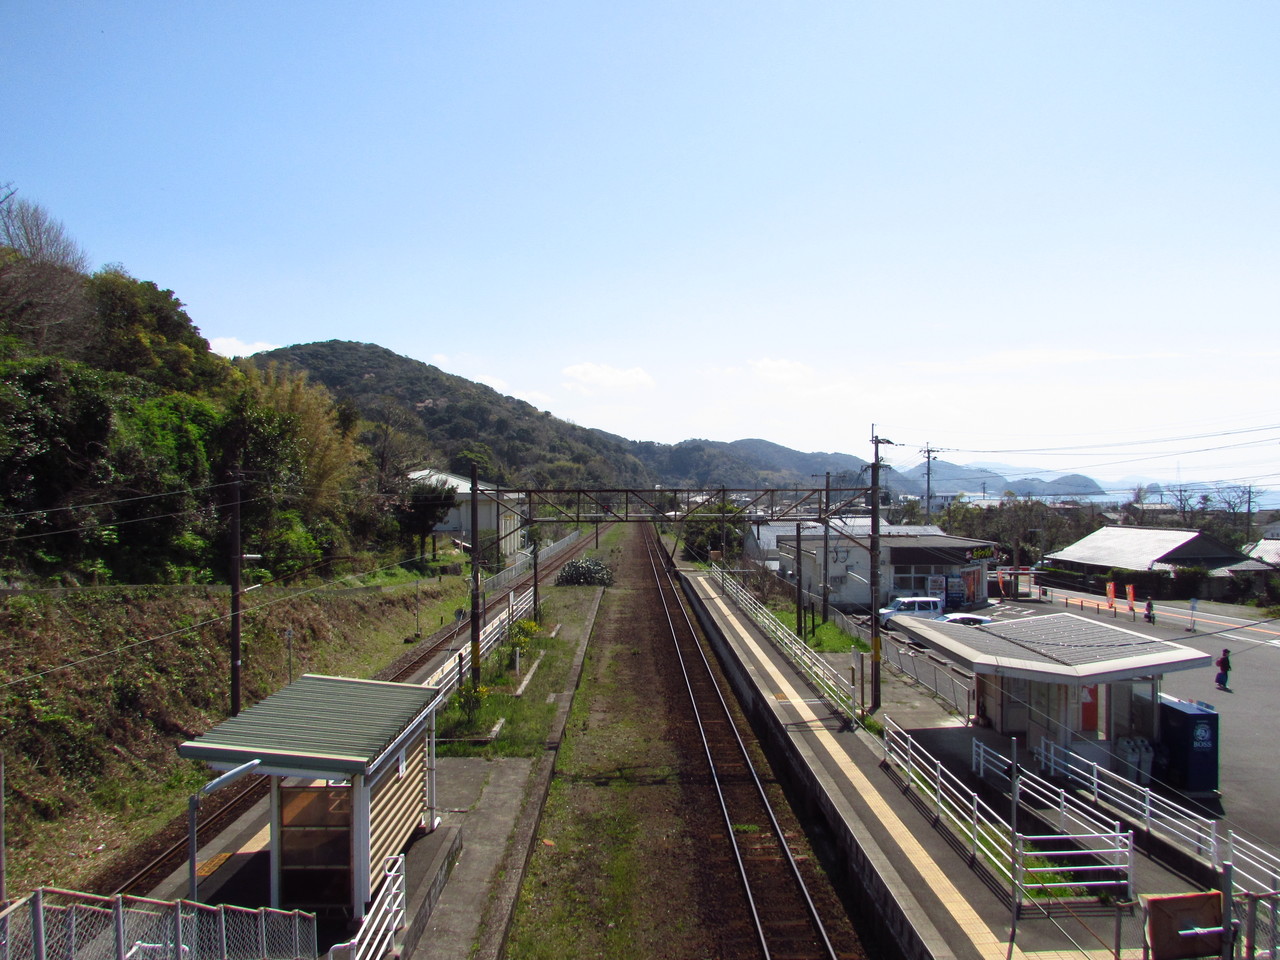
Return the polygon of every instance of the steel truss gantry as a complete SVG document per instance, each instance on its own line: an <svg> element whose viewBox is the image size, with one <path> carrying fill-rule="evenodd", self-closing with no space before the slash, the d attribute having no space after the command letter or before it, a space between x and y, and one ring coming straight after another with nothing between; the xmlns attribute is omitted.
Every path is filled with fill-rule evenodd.
<svg viewBox="0 0 1280 960"><path fill-rule="evenodd" d="M523 499L525 523L665 522L678 524L687 520L700 509L712 504L715 518L728 522L776 522L788 520L825 522L854 508L865 508L871 487L832 489L828 487L805 489L793 488L747 489L718 487L714 488L586 489L525 489L511 488L478 490L479 496L509 502L512 495Z"/></svg>

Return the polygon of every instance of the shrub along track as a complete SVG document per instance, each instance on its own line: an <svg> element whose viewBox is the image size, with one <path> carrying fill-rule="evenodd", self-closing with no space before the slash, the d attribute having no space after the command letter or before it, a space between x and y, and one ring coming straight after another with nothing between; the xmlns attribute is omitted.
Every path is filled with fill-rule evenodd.
<svg viewBox="0 0 1280 960"><path fill-rule="evenodd" d="M776 841L761 840L772 830L766 815L753 813L727 826L666 612L639 527L629 526L615 577L601 604L542 820L506 949L508 958L559 957L764 957L736 863L741 856L769 869L786 863ZM825 928L832 951L820 943L802 912L792 922L807 929L772 955L865 957L841 900L818 863L731 694L725 694L729 712L743 739ZM702 645L721 691L729 688L703 638L690 633L681 642ZM727 788L756 778L741 768L721 771ZM762 913L770 913L785 896L755 892ZM674 611L679 634L689 630L679 609ZM708 726L728 726L722 719L706 721ZM668 602L680 604L678 592Z"/></svg>

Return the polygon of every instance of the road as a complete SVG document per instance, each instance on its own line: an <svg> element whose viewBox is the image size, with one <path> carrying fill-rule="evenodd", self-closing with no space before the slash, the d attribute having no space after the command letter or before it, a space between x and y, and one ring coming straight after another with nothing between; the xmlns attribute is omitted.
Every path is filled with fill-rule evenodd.
<svg viewBox="0 0 1280 960"><path fill-rule="evenodd" d="M1173 697L1205 703L1219 713L1219 774L1222 814L1225 825L1280 851L1280 819L1275 814L1280 801L1280 711L1275 708L1280 695L1280 621L1259 618L1253 608L1201 603L1193 616L1186 601L1156 604L1156 624L1144 623L1141 604L1131 613L1127 601L1118 600L1114 611L1107 608L1105 598L1054 589L1042 601L1004 600L980 612L1004 620L1068 611L1209 653L1216 659L1224 648L1230 650L1233 668L1228 692L1215 689L1215 667L1211 666L1165 674L1161 689Z"/></svg>

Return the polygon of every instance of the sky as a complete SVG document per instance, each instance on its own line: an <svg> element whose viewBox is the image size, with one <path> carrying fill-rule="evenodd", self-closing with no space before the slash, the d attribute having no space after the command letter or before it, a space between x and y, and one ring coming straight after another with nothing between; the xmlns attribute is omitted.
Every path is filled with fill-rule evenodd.
<svg viewBox="0 0 1280 960"><path fill-rule="evenodd" d="M560 418L641 441L764 439L796 449L871 456L874 435L888 464L908 470L930 449L950 463L997 463L1088 475L1117 490L1142 482L1280 488L1280 400L1268 373L1280 358L1280 3L1196 0L726 2L617 0L205 3L8 0L0 56L6 111L0 141L0 178L62 222L96 265L113 264L175 293L213 348L231 357L277 346L337 339L373 343L530 402Z"/></svg>

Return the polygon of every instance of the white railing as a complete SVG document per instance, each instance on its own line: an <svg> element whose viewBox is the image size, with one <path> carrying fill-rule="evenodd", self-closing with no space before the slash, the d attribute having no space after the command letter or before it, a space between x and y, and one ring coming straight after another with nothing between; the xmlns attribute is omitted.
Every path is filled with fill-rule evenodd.
<svg viewBox="0 0 1280 960"><path fill-rule="evenodd" d="M519 578L532 569L532 555L524 554L521 558L494 575L483 579L482 588L486 593L502 589ZM580 531L575 531L555 543L539 548L538 557L540 562L552 559L582 536Z"/></svg>
<svg viewBox="0 0 1280 960"><path fill-rule="evenodd" d="M496 647L507 640L511 624L533 611L533 590L529 589L520 595L508 594L508 601L492 614L492 619L482 627L480 637L480 656L481 662ZM460 645L455 657L448 659L429 676L422 681L422 686L439 687L439 693L432 707L442 705L466 677L471 665L471 652L470 643L465 642Z"/></svg>
<svg viewBox="0 0 1280 960"><path fill-rule="evenodd" d="M896 639L885 638L882 634L882 660L894 667L901 673L911 677L952 705L963 716L972 716L974 691L973 675Z"/></svg>
<svg viewBox="0 0 1280 960"><path fill-rule="evenodd" d="M906 782L917 792L932 802L934 809L966 843L972 856L980 857L998 873L1011 882L1015 880L1014 861L1015 850L1009 824L972 790L923 748L898 725L886 716L883 722L886 761L898 770Z"/></svg>
<svg viewBox="0 0 1280 960"><path fill-rule="evenodd" d="M1077 896L1086 889L1095 895L1110 893L1114 899L1125 901L1131 900L1134 862L1134 846L1131 832L1032 835L1018 834L1015 862L1018 873L1018 890L1022 896L1035 891L1043 891L1053 895Z"/></svg>
<svg viewBox="0 0 1280 960"><path fill-rule="evenodd" d="M1012 778L1013 760L974 737L971 750L973 772L982 779L995 780L1006 793L1016 793L1018 801L1043 821L1054 824L1066 836L1100 838L1095 853L1114 856L1114 846L1109 838L1123 833L1120 821L1106 819L1095 809L1064 788L1058 786L1019 765L1016 792Z"/></svg>
<svg viewBox="0 0 1280 960"><path fill-rule="evenodd" d="M792 631L785 626L751 594L749 590L720 566L713 566L712 572L716 582L730 600L760 628L797 669L801 671L831 705L852 720L857 717L856 702L851 681L842 676L828 661L810 648Z"/></svg>
<svg viewBox="0 0 1280 960"><path fill-rule="evenodd" d="M1122 898L1130 897L1134 863L1132 833L1098 823L1058 834L1020 835L971 788L915 742L899 725L884 717L885 758L917 793L931 801L936 812L968 846L975 858L981 856L994 871L1014 885L1019 904L1037 891L1053 894L1110 893L1120 890ZM1002 769L1007 779L1012 768L1007 760L1001 768L997 754L988 759L992 770Z"/></svg>
<svg viewBox="0 0 1280 960"><path fill-rule="evenodd" d="M1217 822L1187 809L1120 775L1073 752L1068 748L1044 739L1036 753L1041 766L1053 776L1063 776L1079 784L1095 803L1104 803L1129 823L1161 837L1178 848L1197 856L1220 868L1223 863Z"/></svg>
<svg viewBox="0 0 1280 960"><path fill-rule="evenodd" d="M391 954L396 932L404 928L406 919L405 860L403 855L387 857L384 863L384 879L367 913L362 919L354 937L345 943L334 945L330 951L330 956L347 960L376 960Z"/></svg>

